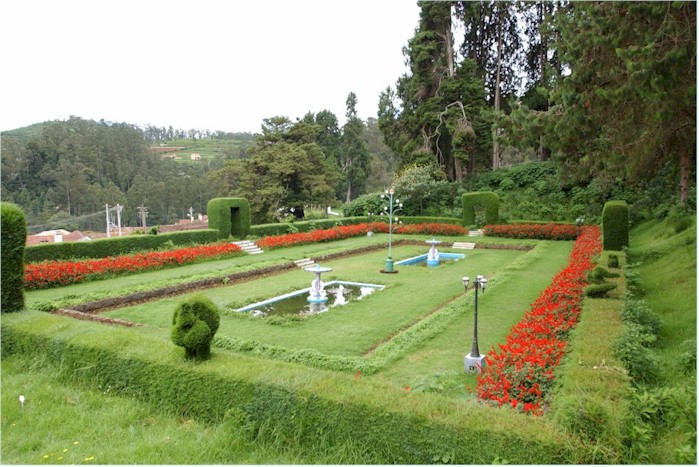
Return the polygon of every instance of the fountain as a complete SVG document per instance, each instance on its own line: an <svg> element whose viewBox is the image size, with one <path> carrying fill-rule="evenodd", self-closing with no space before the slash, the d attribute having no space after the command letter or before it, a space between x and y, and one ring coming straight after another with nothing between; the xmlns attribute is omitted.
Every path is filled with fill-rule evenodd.
<svg viewBox="0 0 699 467"><path fill-rule="evenodd" d="M328 301L327 295L324 289L324 285L321 279L321 274L324 272L328 272L332 271L332 268L326 267L321 267L319 263L313 267L305 268L305 271L316 274L316 278L312 281L309 295L307 301L311 303L323 303Z"/></svg>
<svg viewBox="0 0 699 467"><path fill-rule="evenodd" d="M439 264L439 253L436 247L436 245L442 242L433 238L430 240L426 240L426 243L430 244L431 247L428 253L426 262L428 267L437 267Z"/></svg>

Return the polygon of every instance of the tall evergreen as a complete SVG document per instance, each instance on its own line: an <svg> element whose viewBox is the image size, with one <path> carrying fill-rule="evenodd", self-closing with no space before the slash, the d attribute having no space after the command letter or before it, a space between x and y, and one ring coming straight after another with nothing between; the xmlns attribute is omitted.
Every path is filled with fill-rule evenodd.
<svg viewBox="0 0 699 467"><path fill-rule="evenodd" d="M555 95L556 104L550 111L559 162L576 178L584 180L592 176L643 186L668 162L672 164L679 188L678 200L686 204L689 188L689 171L696 163L696 3L681 2L573 2L558 16L563 48L563 62L571 74L562 79Z"/></svg>
<svg viewBox="0 0 699 467"><path fill-rule="evenodd" d="M403 52L411 72L399 78L395 90L389 88L381 94L379 105L379 125L387 143L400 159L400 168L413 164L424 165L438 165L449 180L461 180L465 163L473 170L482 158L484 149L490 146L490 129L483 111L487 103L482 77L478 76L474 61L467 59L457 63L452 30L452 2L419 2L421 10L419 26Z"/></svg>
<svg viewBox="0 0 699 467"><path fill-rule="evenodd" d="M345 202L349 203L353 199L366 192L366 180L370 172L370 154L363 136L364 124L358 117L356 109L357 99L355 92L350 92L346 100L346 122L342 130L340 150L340 166L344 176L345 194Z"/></svg>

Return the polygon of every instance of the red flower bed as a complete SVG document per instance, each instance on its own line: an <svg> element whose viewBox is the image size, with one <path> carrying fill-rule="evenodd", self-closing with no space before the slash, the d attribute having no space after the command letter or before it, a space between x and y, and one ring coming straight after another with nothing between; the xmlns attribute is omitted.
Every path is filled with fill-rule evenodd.
<svg viewBox="0 0 699 467"><path fill-rule="evenodd" d="M482 228L484 235L513 238L526 238L537 239L560 240L573 240L577 238L579 230L577 226L569 224L523 224L501 225L487 225Z"/></svg>
<svg viewBox="0 0 699 467"><path fill-rule="evenodd" d="M340 226L328 229L265 237L255 243L262 249L272 249L282 247L343 239L367 234L370 230L375 232L388 233L389 225L381 222L373 222L344 226ZM404 234L456 235L468 235L468 230L456 225L442 224L415 224L401 226L394 232Z"/></svg>
<svg viewBox="0 0 699 467"><path fill-rule="evenodd" d="M396 233L405 234L419 234L438 235L451 236L468 235L469 230L459 225L447 224L423 223L421 224L413 224L403 225L396 230Z"/></svg>
<svg viewBox="0 0 699 467"><path fill-rule="evenodd" d="M479 399L501 406L506 405L537 415L543 414L543 399L551 389L554 376L553 371L564 355L568 331L577 323L580 313L587 272L593 267L592 257L601 252L600 227L583 227L570 255L568 266L556 275L549 286L534 302L518 324L513 327L504 344L499 344L499 350L491 349L486 358L487 366L478 377L477 395Z"/></svg>
<svg viewBox="0 0 699 467"><path fill-rule="evenodd" d="M237 255L241 250L238 246L230 243L217 243L166 251L158 251L98 259L94 259L79 261L46 261L25 265L25 286L29 289L38 289L70 284L96 278L103 275L120 274L131 272L157 269L161 267L193 263L204 258L211 259L217 259Z"/></svg>

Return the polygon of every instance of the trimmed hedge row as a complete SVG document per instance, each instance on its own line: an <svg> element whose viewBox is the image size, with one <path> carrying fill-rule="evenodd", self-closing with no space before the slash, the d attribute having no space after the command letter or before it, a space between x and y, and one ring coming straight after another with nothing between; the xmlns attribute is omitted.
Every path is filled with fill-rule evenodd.
<svg viewBox="0 0 699 467"><path fill-rule="evenodd" d="M0 311L4 313L18 311L24 308L24 294L23 290L24 272L24 261L26 234L26 219L23 211L14 204L3 202L0 206L0 218L1 236L0 240L1 278L1 296Z"/></svg>
<svg viewBox="0 0 699 467"><path fill-rule="evenodd" d="M608 201L603 208L602 217L603 241L603 250L622 250L622 248L629 245L629 208L625 201Z"/></svg>
<svg viewBox="0 0 699 467"><path fill-rule="evenodd" d="M485 464L496 462L535 464L587 463L593 458L579 455L583 450L579 440L562 433L544 417L536 419L507 410L493 409L480 404L452 400L436 395L407 392L378 382L356 378L352 375L314 371L296 365L216 352L211 360L198 365L187 364L180 351L165 341L141 332L111 328L38 312L28 312L23 320L2 320L2 355L17 354L33 364L46 366L67 382L95 387L109 385L114 393L134 397L167 412L215 423L228 420L236 425L245 424L262 440L306 446L349 447L363 453L365 464L430 464L434 463ZM56 325L61 327L62 333L55 333Z"/></svg>
<svg viewBox="0 0 699 467"><path fill-rule="evenodd" d="M375 221L382 222L381 217L374 216L371 218L365 216L335 218L304 221L289 223L283 223L263 224L251 226L249 234L253 236L260 237L289 234L290 233L307 232L318 229L327 229L339 226L348 225L353 225ZM462 225L462 219L445 217L439 217L399 216L399 219L405 224L415 224L430 223L445 224Z"/></svg>
<svg viewBox="0 0 699 467"><path fill-rule="evenodd" d="M91 241L50 243L30 246L25 249L25 262L29 263L47 260L66 260L76 258L92 258L92 259L123 255L146 250L155 250L170 242L176 246L209 243L218 241L218 230L206 229L204 230L191 230L174 232L155 235L134 235L97 239Z"/></svg>
<svg viewBox="0 0 699 467"><path fill-rule="evenodd" d="M356 217L351 217L333 218L293 222L276 223L253 225L250 229L250 235L257 237L261 237L302 232L307 232L318 229L326 229L344 225L354 225L369 222L369 218L365 216L358 216Z"/></svg>

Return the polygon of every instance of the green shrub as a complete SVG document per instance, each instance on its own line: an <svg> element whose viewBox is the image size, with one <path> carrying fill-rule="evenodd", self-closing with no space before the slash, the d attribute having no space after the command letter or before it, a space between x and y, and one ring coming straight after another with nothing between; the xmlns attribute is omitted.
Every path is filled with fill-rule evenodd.
<svg viewBox="0 0 699 467"><path fill-rule="evenodd" d="M485 219L485 224L496 224L499 220L499 210L500 200L497 194L493 192L475 192L462 194L463 216L463 226L475 225L475 207L480 206L484 207L486 212Z"/></svg>
<svg viewBox="0 0 699 467"><path fill-rule="evenodd" d="M587 273L586 277L588 282L595 284L600 284L604 282L606 278L620 277L620 274L611 272L600 266L597 266L592 270Z"/></svg>
<svg viewBox="0 0 699 467"><path fill-rule="evenodd" d="M610 268L619 268L619 260L617 255L615 254L610 254L608 258L607 265Z"/></svg>
<svg viewBox="0 0 699 467"><path fill-rule="evenodd" d="M556 422L562 426L567 432L581 437L588 441L600 441L606 437L610 432L614 432L615 428L611 422L612 418L607 410L597 397L593 397L583 393L582 395L574 397L566 397L562 400L557 402L556 418Z"/></svg>
<svg viewBox="0 0 699 467"><path fill-rule="evenodd" d="M13 204L2 202L0 206L0 224L1 236L0 240L1 276L1 298L0 311L4 313L18 311L24 309L24 255L26 239L26 221L24 213L19 207Z"/></svg>
<svg viewBox="0 0 699 467"><path fill-rule="evenodd" d="M677 358L677 362L682 372L689 374L696 371L697 361L697 339L689 339L684 341L683 341L679 348Z"/></svg>
<svg viewBox="0 0 699 467"><path fill-rule="evenodd" d="M130 254L140 251L146 251L162 249L167 245L182 246L197 244L211 243L218 240L218 231L207 229L205 230L191 230L174 232L155 235L132 235L120 237L103 238L89 241L50 243L30 246L25 249L25 262L29 263L47 260L65 260L77 258L100 258Z"/></svg>
<svg viewBox="0 0 699 467"><path fill-rule="evenodd" d="M677 234L685 230L694 225L696 221L694 212L690 211L687 207L681 205L673 207L669 212L668 215L664 221L667 227L671 230L672 234Z"/></svg>
<svg viewBox="0 0 699 467"><path fill-rule="evenodd" d="M211 343L220 323L219 310L211 300L202 295L198 295L178 305L173 316L173 325L171 333L172 340L175 344L185 348L185 357L200 360L209 359Z"/></svg>
<svg viewBox="0 0 699 467"><path fill-rule="evenodd" d="M599 284L592 284L588 286L584 289L584 295L591 298L596 298L605 297L608 292L616 288L617 286L616 284L608 283L601 283Z"/></svg>
<svg viewBox="0 0 699 467"><path fill-rule="evenodd" d="M243 238L249 233L251 221L250 218L250 206L248 200L241 198L214 198L207 203L208 227L219 231L219 238L226 239L230 236Z"/></svg>
<svg viewBox="0 0 699 467"><path fill-rule="evenodd" d="M613 350L614 356L622 362L632 380L637 383L651 383L655 381L660 373L660 360L656 353L650 348L656 341L656 336L647 332L646 328L636 323L627 323L615 341Z"/></svg>
<svg viewBox="0 0 699 467"><path fill-rule="evenodd" d="M624 323L634 323L643 327L646 332L656 336L659 334L662 322L658 315L654 313L645 301L628 298L625 302L621 312L621 318Z"/></svg>
<svg viewBox="0 0 699 467"><path fill-rule="evenodd" d="M629 246L629 208L625 201L608 201L605 205L602 214L603 250L612 250L619 251Z"/></svg>

